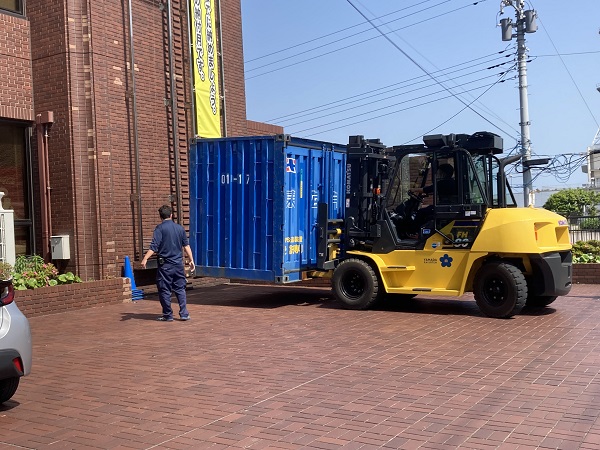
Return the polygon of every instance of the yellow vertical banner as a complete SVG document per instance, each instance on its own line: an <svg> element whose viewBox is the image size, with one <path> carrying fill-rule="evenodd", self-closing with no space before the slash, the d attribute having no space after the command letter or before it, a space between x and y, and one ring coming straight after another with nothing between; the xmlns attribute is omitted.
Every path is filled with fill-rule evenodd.
<svg viewBox="0 0 600 450"><path fill-rule="evenodd" d="M214 6L215 0L191 0L191 26L193 67L194 97L196 116L196 132L199 137L221 137L219 78L217 51L217 35L215 25L215 10Z"/></svg>

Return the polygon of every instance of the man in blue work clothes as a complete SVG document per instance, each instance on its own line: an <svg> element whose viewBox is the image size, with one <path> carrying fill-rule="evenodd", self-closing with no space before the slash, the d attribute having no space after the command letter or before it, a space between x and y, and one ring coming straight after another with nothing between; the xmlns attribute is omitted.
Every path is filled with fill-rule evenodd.
<svg viewBox="0 0 600 450"><path fill-rule="evenodd" d="M162 311L162 316L158 317L157 321L173 321L173 311L171 305L171 295L173 291L178 299L180 319L184 321L191 320L186 303L186 280L183 261L183 249L190 260L190 268L193 272L195 267L192 253L186 233L183 227L172 220L172 210L170 206L162 205L158 211L162 221L155 229L150 247L140 264L145 268L149 258L156 252L158 261L157 280L157 285Z"/></svg>

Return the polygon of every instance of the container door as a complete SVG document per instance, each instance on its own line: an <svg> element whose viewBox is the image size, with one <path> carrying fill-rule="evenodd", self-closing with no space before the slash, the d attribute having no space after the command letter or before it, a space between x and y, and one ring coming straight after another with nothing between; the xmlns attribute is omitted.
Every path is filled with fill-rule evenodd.
<svg viewBox="0 0 600 450"><path fill-rule="evenodd" d="M292 139L286 150L284 194L283 263L285 281L296 281L302 279L302 272L315 269L317 262L317 212L319 202L326 202L330 205L329 218L343 218L344 207L338 201L344 191L342 186L345 155L345 148L337 145L297 139Z"/></svg>
<svg viewBox="0 0 600 450"><path fill-rule="evenodd" d="M196 275L273 281L275 273L273 256L274 228L273 215L275 187L273 173L273 165L275 150L275 141L273 137L210 139L200 140L192 146L190 154L191 168L191 219L190 242L197 266Z"/></svg>

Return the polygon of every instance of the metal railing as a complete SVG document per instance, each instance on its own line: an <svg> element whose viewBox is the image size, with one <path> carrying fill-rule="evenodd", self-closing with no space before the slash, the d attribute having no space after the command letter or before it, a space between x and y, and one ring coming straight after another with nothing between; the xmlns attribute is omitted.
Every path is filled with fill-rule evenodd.
<svg viewBox="0 0 600 450"><path fill-rule="evenodd" d="M574 216L572 215L567 217L568 221L571 241L573 243L581 241L600 240L600 216Z"/></svg>

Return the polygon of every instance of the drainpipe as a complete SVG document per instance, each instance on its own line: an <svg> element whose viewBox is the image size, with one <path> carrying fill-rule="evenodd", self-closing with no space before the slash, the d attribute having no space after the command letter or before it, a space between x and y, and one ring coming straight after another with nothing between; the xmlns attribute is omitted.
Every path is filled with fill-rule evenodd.
<svg viewBox="0 0 600 450"><path fill-rule="evenodd" d="M176 223L181 223L182 208L180 170L179 139L177 113L177 105L174 67L173 46L172 11L172 7L171 0L167 0L168 41L169 61L170 83L171 106L173 137L173 149L174 153L176 196L177 212Z"/></svg>
<svg viewBox="0 0 600 450"><path fill-rule="evenodd" d="M50 242L50 238L52 234L51 211L51 202L50 196L51 192L49 172L48 147L48 132L54 121L53 111L46 111L36 115L37 148L38 150L38 165L40 192L41 228L42 236L42 256L46 262L50 262L51 258Z"/></svg>
<svg viewBox="0 0 600 450"><path fill-rule="evenodd" d="M142 209L141 186L140 161L139 150L137 109L136 92L135 64L133 30L132 13L132 0L128 0L129 32L130 60L130 69L132 81L132 94L131 94L133 106L133 123L134 145L135 170L136 184L136 192L132 197L132 201L137 202L138 230L138 258L141 259L144 253L143 244L143 232Z"/></svg>
<svg viewBox="0 0 600 450"><path fill-rule="evenodd" d="M222 101L223 130L223 137L227 137L227 126L226 103L225 86L224 75L223 52L223 40L222 27L221 4L221 0L216 0L218 12L218 18L219 24L218 28L219 44L219 56L220 62L219 66L220 70L220 86Z"/></svg>

